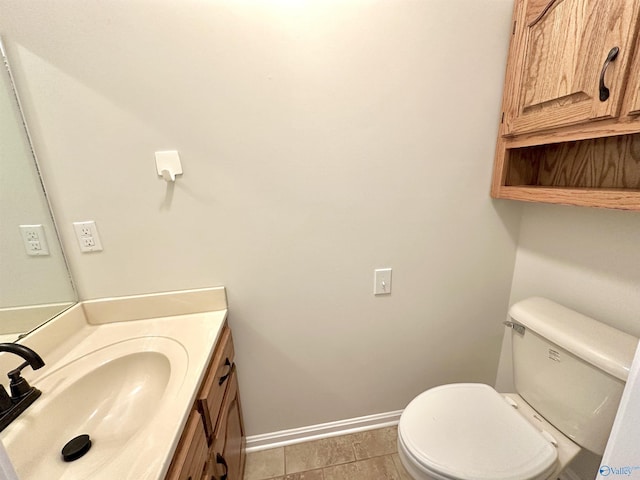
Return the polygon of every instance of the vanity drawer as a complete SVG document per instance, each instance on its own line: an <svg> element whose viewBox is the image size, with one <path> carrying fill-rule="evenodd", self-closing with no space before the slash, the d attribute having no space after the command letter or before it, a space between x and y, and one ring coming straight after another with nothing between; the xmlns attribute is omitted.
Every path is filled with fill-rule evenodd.
<svg viewBox="0 0 640 480"><path fill-rule="evenodd" d="M234 353L233 343L230 329L225 325L219 341L215 350L215 354L198 398L198 409L202 415L207 441L212 441L220 410L229 381L233 367Z"/></svg>
<svg viewBox="0 0 640 480"><path fill-rule="evenodd" d="M236 371L234 366L229 380L229 384L225 395L215 432L209 462L217 474L211 478L217 479L224 478L232 480L239 480L243 478L245 459L245 440L244 431Z"/></svg>
<svg viewBox="0 0 640 480"><path fill-rule="evenodd" d="M208 457L208 444L200 414L196 411L192 411L189 417L179 443L168 473L164 480L200 480L205 470Z"/></svg>

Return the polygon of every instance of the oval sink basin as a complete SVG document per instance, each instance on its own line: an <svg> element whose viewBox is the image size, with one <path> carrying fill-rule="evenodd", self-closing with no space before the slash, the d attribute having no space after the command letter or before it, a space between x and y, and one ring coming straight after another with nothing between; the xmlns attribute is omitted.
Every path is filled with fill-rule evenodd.
<svg viewBox="0 0 640 480"><path fill-rule="evenodd" d="M143 337L123 341L107 346L83 356L31 382L42 391L42 396L2 433L2 440L20 479L50 478L97 479L108 465L117 463L115 470L130 472L145 465L139 465L141 448L154 441L144 436L145 428L155 420L160 419L180 390L188 365L188 354L179 342L165 337ZM81 434L89 434L93 446L84 456L71 462L64 462L60 452L68 441Z"/></svg>

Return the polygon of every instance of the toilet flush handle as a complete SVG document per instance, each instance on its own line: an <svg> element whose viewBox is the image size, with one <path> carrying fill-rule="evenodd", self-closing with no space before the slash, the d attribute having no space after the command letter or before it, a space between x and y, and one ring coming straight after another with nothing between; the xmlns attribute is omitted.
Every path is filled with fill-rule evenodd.
<svg viewBox="0 0 640 480"><path fill-rule="evenodd" d="M542 435L544 436L546 440L550 442L553 446L558 447L558 443L556 439L548 432L544 430L541 430Z"/></svg>
<svg viewBox="0 0 640 480"><path fill-rule="evenodd" d="M514 322L508 321L504 321L503 324L508 327L511 328L521 335L524 335L525 331L525 326Z"/></svg>

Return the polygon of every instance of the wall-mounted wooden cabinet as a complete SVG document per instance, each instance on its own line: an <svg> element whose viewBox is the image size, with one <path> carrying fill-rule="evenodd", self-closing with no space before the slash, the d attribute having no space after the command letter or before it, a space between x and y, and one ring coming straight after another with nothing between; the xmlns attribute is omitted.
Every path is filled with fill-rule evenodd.
<svg viewBox="0 0 640 480"><path fill-rule="evenodd" d="M197 400L191 412L165 480L242 480L245 460L245 438L234 358L234 351L230 328L225 323L204 380L200 388Z"/></svg>
<svg viewBox="0 0 640 480"><path fill-rule="evenodd" d="M497 144L492 193L495 198L640 210L640 49L636 48L640 23L640 0L515 0L513 29L503 99L502 117Z"/></svg>

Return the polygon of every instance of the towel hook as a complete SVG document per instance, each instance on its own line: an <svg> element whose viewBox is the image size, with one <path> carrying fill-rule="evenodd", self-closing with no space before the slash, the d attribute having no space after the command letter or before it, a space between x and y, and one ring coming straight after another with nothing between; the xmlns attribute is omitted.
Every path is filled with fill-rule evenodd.
<svg viewBox="0 0 640 480"><path fill-rule="evenodd" d="M173 150L174 151L161 151L155 152L156 166L158 175L168 182L175 182L176 176L183 173L179 155L177 151Z"/></svg>

